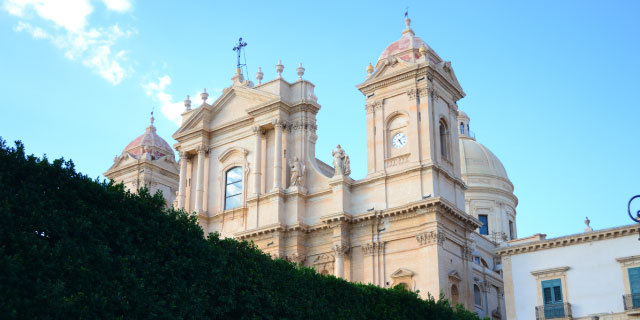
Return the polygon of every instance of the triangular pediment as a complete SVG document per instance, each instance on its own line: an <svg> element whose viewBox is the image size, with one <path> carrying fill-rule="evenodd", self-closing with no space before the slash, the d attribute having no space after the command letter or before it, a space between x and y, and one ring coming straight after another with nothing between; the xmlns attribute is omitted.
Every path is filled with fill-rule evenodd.
<svg viewBox="0 0 640 320"><path fill-rule="evenodd" d="M461 278L458 272L459 271L454 270L450 272L449 271L448 277L455 280L460 281L461 281Z"/></svg>
<svg viewBox="0 0 640 320"><path fill-rule="evenodd" d="M455 87L461 92L463 92L460 84L451 65L451 61L442 61L436 65L436 70L444 77Z"/></svg>
<svg viewBox="0 0 640 320"><path fill-rule="evenodd" d="M415 274L413 272L407 269L401 268L400 268L391 274L391 278L398 278L407 277L411 277Z"/></svg>
<svg viewBox="0 0 640 320"><path fill-rule="evenodd" d="M233 86L228 88L224 89L223 94L219 97L211 104L204 103L199 107L193 110L192 114L188 115L180 127L173 136L175 138L185 133L201 130L210 130L214 122L219 124L231 122L236 119L248 116L247 110L262 104L279 99L276 95L251 88L239 86Z"/></svg>
<svg viewBox="0 0 640 320"><path fill-rule="evenodd" d="M409 68L414 68L417 66L416 63L411 63L398 58L392 56L385 59L385 60L382 64L367 80L368 81L376 80L377 79L384 78L388 76L397 74L405 71Z"/></svg>

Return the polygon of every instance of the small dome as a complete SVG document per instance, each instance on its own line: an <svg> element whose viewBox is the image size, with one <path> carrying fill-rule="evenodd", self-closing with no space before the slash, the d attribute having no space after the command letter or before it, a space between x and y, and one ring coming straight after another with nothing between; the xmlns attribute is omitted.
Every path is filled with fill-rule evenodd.
<svg viewBox="0 0 640 320"><path fill-rule="evenodd" d="M383 52L378 59L377 68L380 66L381 61L391 56L395 56L398 58L408 62L413 62L421 57L419 48L424 45L427 51L435 55L435 53L421 38L416 36L410 26L411 20L407 18L406 23L407 27L403 31L400 39L390 44Z"/></svg>
<svg viewBox="0 0 640 320"><path fill-rule="evenodd" d="M458 117L460 118L464 118L469 119L468 115L464 112L460 110L458 110Z"/></svg>
<svg viewBox="0 0 640 320"><path fill-rule="evenodd" d="M461 172L463 176L486 176L494 177L507 182L511 183L504 167L500 160L490 150L480 143L470 138L460 138L459 142L461 162Z"/></svg>
<svg viewBox="0 0 640 320"><path fill-rule="evenodd" d="M151 150L151 153L154 159L169 155L174 158L173 150L169 144L156 133L156 129L153 124L154 118L151 116L151 124L146 128L145 133L141 135L129 143L122 152L127 152L136 157L138 157L144 153L145 147Z"/></svg>

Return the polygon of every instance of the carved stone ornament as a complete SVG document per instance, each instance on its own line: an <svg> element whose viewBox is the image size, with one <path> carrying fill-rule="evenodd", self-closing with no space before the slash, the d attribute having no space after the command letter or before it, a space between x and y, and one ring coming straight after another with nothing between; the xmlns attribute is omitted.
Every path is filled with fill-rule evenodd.
<svg viewBox="0 0 640 320"><path fill-rule="evenodd" d="M294 159L288 162L290 169L291 175L290 182L290 186L304 186L304 180L306 168L304 164L297 158L299 157L294 157Z"/></svg>
<svg viewBox="0 0 640 320"><path fill-rule="evenodd" d="M304 264L306 257L304 256L299 256L299 255L295 253L293 254L287 255L285 258L287 261L299 264Z"/></svg>
<svg viewBox="0 0 640 320"><path fill-rule="evenodd" d="M264 133L264 129L261 128L261 126L254 126L253 128L253 132L256 134L262 134Z"/></svg>
<svg viewBox="0 0 640 320"><path fill-rule="evenodd" d="M370 102L365 105L365 110L369 113L371 112L380 110L382 108L383 102L382 100L377 100Z"/></svg>
<svg viewBox="0 0 640 320"><path fill-rule="evenodd" d="M332 150L333 162L335 169L335 175L344 175L348 176L351 172L350 167L350 161L349 157L339 144L338 144L335 150Z"/></svg>
<svg viewBox="0 0 640 320"><path fill-rule="evenodd" d="M285 123L282 119L276 118L272 120L272 123L274 127L282 129L284 127Z"/></svg>
<svg viewBox="0 0 640 320"><path fill-rule="evenodd" d="M433 100L437 100L441 97L440 96L436 89L432 87L428 87L430 88L426 88L429 96L431 96Z"/></svg>
<svg viewBox="0 0 640 320"><path fill-rule="evenodd" d="M467 245L467 246L462 247L462 258L465 260L472 261L473 259L473 251L472 247Z"/></svg>
<svg viewBox="0 0 640 320"><path fill-rule="evenodd" d="M421 88L412 88L408 89L406 93L410 99L414 99L417 97L424 97L427 95L428 89L429 88L423 87Z"/></svg>
<svg viewBox="0 0 640 320"><path fill-rule="evenodd" d="M436 244L436 243L441 246L443 245L446 238L446 237L443 232L433 231L425 231L427 232L418 233L420 234L416 235L416 239L420 244L421 245L429 245Z"/></svg>
<svg viewBox="0 0 640 320"><path fill-rule="evenodd" d="M315 132L317 129L317 125L313 122L309 120L298 120L292 122L287 125L289 127L290 131L291 129L296 130L306 130L311 132Z"/></svg>
<svg viewBox="0 0 640 320"><path fill-rule="evenodd" d="M347 254L349 250L349 246L345 244L338 244L331 247L336 256L342 257L346 254Z"/></svg>
<svg viewBox="0 0 640 320"><path fill-rule="evenodd" d="M196 149L197 153L203 153L209 150L208 149L205 145L197 145L195 149Z"/></svg>
<svg viewBox="0 0 640 320"><path fill-rule="evenodd" d="M371 255L375 253L380 253L384 251L384 242L370 242L372 243L367 243L362 246L362 248L364 255Z"/></svg>

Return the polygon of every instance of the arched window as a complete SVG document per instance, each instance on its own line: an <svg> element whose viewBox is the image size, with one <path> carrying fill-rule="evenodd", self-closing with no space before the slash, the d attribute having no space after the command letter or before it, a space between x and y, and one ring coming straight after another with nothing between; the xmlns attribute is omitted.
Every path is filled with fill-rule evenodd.
<svg viewBox="0 0 640 320"><path fill-rule="evenodd" d="M474 302L476 306L481 308L482 306L482 297L480 289L477 285L474 284Z"/></svg>
<svg viewBox="0 0 640 320"><path fill-rule="evenodd" d="M225 204L224 206L225 210L232 209L238 207L242 204L242 168L238 166L230 169L226 172L225 189Z"/></svg>
<svg viewBox="0 0 640 320"><path fill-rule="evenodd" d="M458 303L459 299L459 295L457 286L454 283L451 287L451 305L454 306Z"/></svg>
<svg viewBox="0 0 640 320"><path fill-rule="evenodd" d="M465 130L465 127L463 122L460 123L460 128L461 134L464 134Z"/></svg>
<svg viewBox="0 0 640 320"><path fill-rule="evenodd" d="M449 133L446 123L442 120L441 119L439 128L440 138L441 154L443 158L448 159L449 157L448 137Z"/></svg>

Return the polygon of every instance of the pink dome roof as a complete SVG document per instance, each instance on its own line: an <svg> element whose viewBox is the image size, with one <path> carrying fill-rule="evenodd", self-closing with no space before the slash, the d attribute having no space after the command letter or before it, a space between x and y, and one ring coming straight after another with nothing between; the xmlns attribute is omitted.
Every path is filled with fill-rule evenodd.
<svg viewBox="0 0 640 320"><path fill-rule="evenodd" d="M434 53L430 48L421 38L416 36L410 26L411 19L405 19L406 25L406 29L403 30L402 37L398 40L390 44L383 52L378 59L376 69L380 66L381 61L391 56L395 56L398 58L408 62L414 62L422 56L419 51L420 47L424 45L426 49L431 51Z"/></svg>
<svg viewBox="0 0 640 320"><path fill-rule="evenodd" d="M173 150L169 144L156 133L156 129L153 123L154 119L155 118L151 117L151 124L146 128L145 133L141 135L132 141L125 147L124 152L127 152L137 157L144 153L144 147L151 149L152 154L154 158L159 158L168 155L174 156Z"/></svg>

